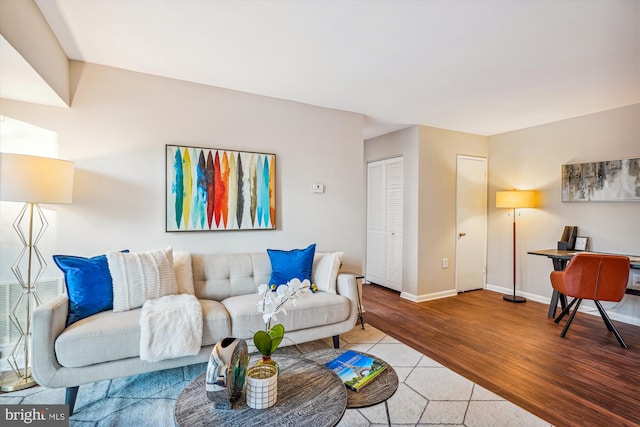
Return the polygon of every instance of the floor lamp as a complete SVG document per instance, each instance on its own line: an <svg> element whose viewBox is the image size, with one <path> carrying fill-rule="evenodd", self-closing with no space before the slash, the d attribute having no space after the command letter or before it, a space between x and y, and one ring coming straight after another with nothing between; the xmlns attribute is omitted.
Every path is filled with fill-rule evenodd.
<svg viewBox="0 0 640 427"><path fill-rule="evenodd" d="M508 208L513 210L513 265L512 269L513 273L513 295L503 295L504 300L515 303L522 303L527 302L525 298L520 296L516 296L516 209L521 208L528 208L535 207L536 197L535 191L522 191L515 190L511 191L500 191L496 192L496 208Z"/></svg>
<svg viewBox="0 0 640 427"><path fill-rule="evenodd" d="M8 363L14 371L2 379L0 389L5 392L23 389L36 385L29 368L29 360L32 306L41 304L36 289L38 282L47 265L37 245L49 225L39 204L71 203L72 197L74 168L72 162L55 159L16 154L0 153L0 201L26 202L12 225L24 246L12 265L11 269L22 289L20 296L12 308L9 318L20 334L19 338L8 357ZM24 359L22 368L18 362L20 354ZM20 318L20 307L24 307L24 317Z"/></svg>

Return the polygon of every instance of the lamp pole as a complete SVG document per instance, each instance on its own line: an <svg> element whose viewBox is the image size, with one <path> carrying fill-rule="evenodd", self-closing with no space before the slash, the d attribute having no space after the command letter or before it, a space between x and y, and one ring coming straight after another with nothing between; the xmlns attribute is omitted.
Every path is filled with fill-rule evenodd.
<svg viewBox="0 0 640 427"><path fill-rule="evenodd" d="M496 208L507 208L512 209L513 218L512 225L512 260L513 290L512 295L504 295L503 300L516 303L522 303L526 302L526 298L516 295L516 251L517 247L516 232L516 209L526 207L535 207L536 203L536 196L535 191L522 191L515 190L511 191L498 191L496 194Z"/></svg>
<svg viewBox="0 0 640 427"><path fill-rule="evenodd" d="M516 208L511 209L513 213L512 232L512 264L513 286L513 295L504 295L503 299L510 302L519 303L526 303L526 298L516 295Z"/></svg>

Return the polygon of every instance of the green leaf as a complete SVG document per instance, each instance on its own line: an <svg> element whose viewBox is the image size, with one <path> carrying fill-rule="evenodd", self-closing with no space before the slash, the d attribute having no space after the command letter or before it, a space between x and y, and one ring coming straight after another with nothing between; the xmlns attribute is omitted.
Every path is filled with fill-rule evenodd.
<svg viewBox="0 0 640 427"><path fill-rule="evenodd" d="M271 339L271 351L269 355L277 349L284 337L285 330L282 324L275 324L268 333Z"/></svg>
<svg viewBox="0 0 640 427"><path fill-rule="evenodd" d="M262 355L270 356L273 351L272 349L273 345L271 336L264 331L259 331L254 334L254 339L253 337L254 344L258 350Z"/></svg>

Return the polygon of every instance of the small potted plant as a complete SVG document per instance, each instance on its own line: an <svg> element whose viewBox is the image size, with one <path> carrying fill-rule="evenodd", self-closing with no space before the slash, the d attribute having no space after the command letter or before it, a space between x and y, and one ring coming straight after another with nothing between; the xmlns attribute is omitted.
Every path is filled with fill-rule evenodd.
<svg viewBox="0 0 640 427"><path fill-rule="evenodd" d="M262 356L262 363L271 364L277 367L277 363L271 359L271 355L278 347L284 338L285 330L283 324L279 323L272 326L272 322L277 321L277 314L281 312L286 315L285 302L290 301L294 304L297 297L303 295L305 289L311 288L308 280L301 281L298 279L293 279L287 283L279 286L262 284L258 288L258 293L263 296L262 300L258 303L258 311L262 313L265 324L265 330L257 331L254 335L253 340L255 346Z"/></svg>

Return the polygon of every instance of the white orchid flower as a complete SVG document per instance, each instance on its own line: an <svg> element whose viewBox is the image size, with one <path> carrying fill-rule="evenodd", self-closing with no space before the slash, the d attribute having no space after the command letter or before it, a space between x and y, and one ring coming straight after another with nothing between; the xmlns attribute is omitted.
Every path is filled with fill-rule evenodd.
<svg viewBox="0 0 640 427"><path fill-rule="evenodd" d="M310 282L307 278L301 282L298 278L294 278L286 284L282 284L276 287L275 291L271 291L271 287L265 283L258 286L258 294L262 296L258 304L258 312L262 313L262 316L267 332L270 328L272 321L277 321L277 314L281 312L287 316L287 312L284 306L287 301L291 301L291 305L296 306L296 297L303 295L305 290L310 288Z"/></svg>
<svg viewBox="0 0 640 427"><path fill-rule="evenodd" d="M287 285L295 292L300 289L301 285L302 285L301 281L297 278L294 278L289 281Z"/></svg>
<svg viewBox="0 0 640 427"><path fill-rule="evenodd" d="M279 299L281 299L287 296L290 290L289 286L287 285L279 285L276 290L276 294Z"/></svg>

